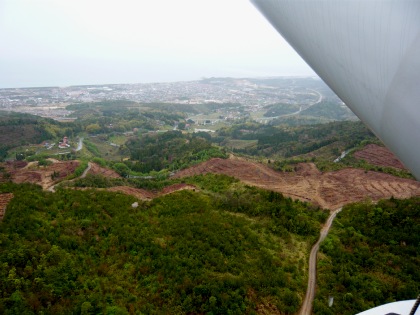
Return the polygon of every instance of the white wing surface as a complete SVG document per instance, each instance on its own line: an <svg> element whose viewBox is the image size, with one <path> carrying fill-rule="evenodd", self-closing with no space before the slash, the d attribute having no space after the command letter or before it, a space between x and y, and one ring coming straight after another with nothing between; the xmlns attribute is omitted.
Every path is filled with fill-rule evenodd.
<svg viewBox="0 0 420 315"><path fill-rule="evenodd" d="M251 0L254 4L301 56L347 105L402 161L413 173L420 180L420 1L414 0Z"/></svg>

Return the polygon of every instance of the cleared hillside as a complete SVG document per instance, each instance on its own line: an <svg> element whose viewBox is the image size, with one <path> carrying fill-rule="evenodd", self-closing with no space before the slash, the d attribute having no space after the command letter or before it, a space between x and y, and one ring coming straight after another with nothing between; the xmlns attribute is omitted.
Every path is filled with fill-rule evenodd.
<svg viewBox="0 0 420 315"><path fill-rule="evenodd" d="M279 192L296 199L315 203L324 208L335 209L347 204L367 199L376 200L393 197L398 198L407 198L420 195L420 183L414 180L399 178L391 175L359 169L349 168L337 171L321 173L313 163L301 163L297 165L295 172L278 172L273 170L265 165L240 159L212 159L208 161L178 172L174 177L179 178L209 173L223 174L234 177L250 185Z"/></svg>
<svg viewBox="0 0 420 315"><path fill-rule="evenodd" d="M404 165L401 162L394 154L385 147L374 144L367 144L363 149L358 151L354 153L354 157L361 160L364 160L369 163L374 165L387 167L391 167L399 169L405 169Z"/></svg>

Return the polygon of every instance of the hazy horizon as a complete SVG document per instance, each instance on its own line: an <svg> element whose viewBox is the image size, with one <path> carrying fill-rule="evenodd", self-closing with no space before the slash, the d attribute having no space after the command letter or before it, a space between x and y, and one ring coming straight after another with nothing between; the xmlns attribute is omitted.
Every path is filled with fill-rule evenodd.
<svg viewBox="0 0 420 315"><path fill-rule="evenodd" d="M119 1L77 0L69 1L39 0L2 0L0 4L0 39L3 44L0 53L0 88L7 88L88 85L125 84L188 81L199 80L204 77L236 77L317 76L274 29L248 0L205 0L201 1L181 0L175 3L167 0L143 1L123 0Z"/></svg>
<svg viewBox="0 0 420 315"><path fill-rule="evenodd" d="M59 85L26 86L2 87L0 89L20 89L43 88L61 88L74 87L81 86L79 87L92 86L101 86L124 85L149 84L166 84L175 83L190 82L199 81L207 79L235 79L239 80L246 79L262 79L289 78L310 78L322 80L320 77L315 74L311 75L289 75L267 76L260 76L236 77L228 76L220 77L222 76L206 77L201 77L196 79L186 80L159 81L141 82L129 82L131 83L123 82L113 82L103 83L81 84Z"/></svg>

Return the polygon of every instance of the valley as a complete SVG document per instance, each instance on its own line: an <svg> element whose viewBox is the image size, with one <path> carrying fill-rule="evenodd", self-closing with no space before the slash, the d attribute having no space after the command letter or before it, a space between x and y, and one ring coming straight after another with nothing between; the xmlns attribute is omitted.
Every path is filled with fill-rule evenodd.
<svg viewBox="0 0 420 315"><path fill-rule="evenodd" d="M418 290L419 275L411 270L419 256L411 251L417 239L406 236L417 229L420 184L389 150L364 126L344 106L324 85L313 79L234 79L224 78L185 83L125 86L112 86L1 90L0 105L12 111L0 112L0 244L1 280L0 291L0 311L61 313L176 314L298 314L304 301L309 275L309 258L312 247L327 224L327 218L342 208L337 217L341 225L332 225L332 234L319 245L320 281L315 289L315 301L307 303L303 310L312 308L315 314L353 314L339 303L328 307L328 293L350 302L349 291L360 310L393 298L410 298L409 291L400 287L400 278L406 280L412 291ZM375 278L376 287L363 296L357 295L354 286L366 286L366 277L362 279L352 272L373 264L368 255L347 269L349 276L334 277L332 282L325 281L332 271L327 266L331 260L340 260L359 238L392 252L392 261L402 259L408 268L395 275L393 262L387 268L388 278ZM375 244L367 226L362 237L357 226L363 213L365 208L373 230L397 216L403 236L383 235L382 244ZM384 210L389 214L381 220L373 215ZM49 105L59 106L60 112L44 110ZM372 257L379 266L384 258L376 254ZM397 293L388 286L392 282L401 289ZM350 276L353 287L342 288ZM356 212L357 225L352 220L350 211Z"/></svg>

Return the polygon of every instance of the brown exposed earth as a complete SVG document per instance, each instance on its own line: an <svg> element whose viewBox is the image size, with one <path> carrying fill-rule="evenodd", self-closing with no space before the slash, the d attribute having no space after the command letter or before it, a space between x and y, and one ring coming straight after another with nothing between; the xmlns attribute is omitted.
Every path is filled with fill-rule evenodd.
<svg viewBox="0 0 420 315"><path fill-rule="evenodd" d="M201 174L212 173L223 174L234 177L249 185L279 192L294 199L311 202L324 208L333 209L339 208L346 204L367 199L374 201L390 197L401 198L408 198L414 196L420 196L420 182L413 180L401 178L378 172L366 171L361 169L349 168L337 171L323 173L319 171L313 163L301 163L297 165L295 172L278 172L262 164L237 158L233 156L229 159L213 159L176 173L174 178L179 178ZM45 189L50 188L75 171L80 162L76 161L61 161L49 159L54 163L48 166L38 166L37 162L28 163L20 161L3 163L4 171L14 183L19 183L29 182L39 184ZM143 200L150 200L156 197L179 190L186 189L196 190L195 186L183 184L177 184L165 188L162 192L155 192L123 186L114 187L107 190L129 194ZM368 145L364 150L357 152L365 156L371 156L372 161L376 159L380 165L399 165L388 161L395 159L384 148L374 145ZM120 177L116 172L102 167L94 163L89 163L88 172L114 178Z"/></svg>
<svg viewBox="0 0 420 315"><path fill-rule="evenodd" d="M16 183L34 183L39 185L46 189L58 182L70 174L74 173L75 169L79 166L79 161L60 161L52 159L49 159L53 164L46 166L39 166L37 162L32 162L28 163L20 161L4 163L5 172L9 174L11 180Z"/></svg>
<svg viewBox="0 0 420 315"><path fill-rule="evenodd" d="M13 197L13 194L11 193L2 193L4 194L0 194L0 221L2 221L3 217L4 217L6 208L8 204Z"/></svg>
<svg viewBox="0 0 420 315"><path fill-rule="evenodd" d="M33 183L40 185L45 189L49 189L50 191L54 191L53 186L65 178L68 175L73 173L79 164L79 161L68 161L64 162L53 159L49 160L53 163L48 166L38 166L38 162L32 162L28 163L23 161L17 161L4 163L3 166L6 173L10 174L10 179L16 183L22 183L26 182ZM187 189L192 190L198 190L196 186L180 183L165 187L161 192L156 192L125 186L120 186L109 188L106 190L117 192L119 192L132 195L141 200L150 200L157 197L178 191ZM122 178L119 174L112 170L102 167L97 164L90 162L87 170L87 174L100 175L112 178Z"/></svg>
<svg viewBox="0 0 420 315"><path fill-rule="evenodd" d="M380 146L375 144L368 144L361 150L354 153L354 157L364 160L369 163L375 165L380 166L391 167L401 169L405 169L404 165L401 162L394 154L385 147Z"/></svg>
<svg viewBox="0 0 420 315"><path fill-rule="evenodd" d="M174 177L178 178L209 173L223 174L234 177L247 184L279 192L294 199L311 202L324 208L333 209L339 208L346 204L367 199L374 201L390 197L401 198L407 198L420 195L420 182L413 180L400 178L382 173L350 168L332 172L321 173L313 163L299 163L296 172L278 172L262 164L238 159L222 159L216 158L177 173Z"/></svg>
<svg viewBox="0 0 420 315"><path fill-rule="evenodd" d="M113 170L99 166L98 164L94 163L91 162L90 164L91 166L89 172L88 170L88 174L97 175L101 175L105 177L112 178L121 178L121 177L118 173Z"/></svg>

